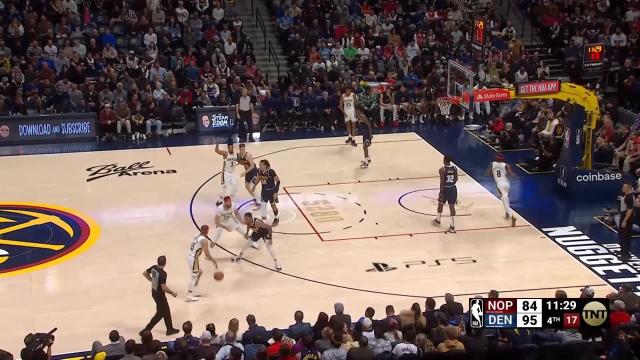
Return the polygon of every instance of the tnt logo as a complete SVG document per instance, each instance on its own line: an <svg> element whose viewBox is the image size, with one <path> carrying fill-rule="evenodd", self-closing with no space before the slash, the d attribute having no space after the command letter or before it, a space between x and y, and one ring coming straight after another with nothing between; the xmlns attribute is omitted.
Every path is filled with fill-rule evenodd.
<svg viewBox="0 0 640 360"><path fill-rule="evenodd" d="M470 299L471 328L482 328L484 325L484 320L483 316L484 310L484 303L483 299Z"/></svg>
<svg viewBox="0 0 640 360"><path fill-rule="evenodd" d="M591 301L584 306L581 313L583 321L588 325L593 327L597 327L603 325L606 321L608 317L608 312L607 308L603 303L596 301Z"/></svg>

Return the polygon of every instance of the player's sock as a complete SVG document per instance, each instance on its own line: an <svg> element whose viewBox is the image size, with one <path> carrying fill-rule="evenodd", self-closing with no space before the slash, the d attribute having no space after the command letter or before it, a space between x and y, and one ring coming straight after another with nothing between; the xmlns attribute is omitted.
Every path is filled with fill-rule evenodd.
<svg viewBox="0 0 640 360"><path fill-rule="evenodd" d="M262 204L261 205L261 215L262 219L266 219L267 217L267 204L266 202Z"/></svg>
<svg viewBox="0 0 640 360"><path fill-rule="evenodd" d="M277 260L274 252L272 248L272 245L268 242L266 242L266 248L268 252L274 261L275 262L277 263Z"/></svg>
<svg viewBox="0 0 640 360"><path fill-rule="evenodd" d="M189 295L192 296L194 291L195 291L197 279L198 279L198 274L192 272L191 275L191 279L189 284L188 291Z"/></svg>
<svg viewBox="0 0 640 360"><path fill-rule="evenodd" d="M510 207L510 203L508 194L504 194L501 199L505 210L505 213L509 216L511 216L512 215Z"/></svg>
<svg viewBox="0 0 640 360"><path fill-rule="evenodd" d="M274 210L274 219L279 219L279 218L278 216L279 212L278 210Z"/></svg>
<svg viewBox="0 0 640 360"><path fill-rule="evenodd" d="M442 213L440 211L437 215L436 221L439 223L441 220Z"/></svg>
<svg viewBox="0 0 640 360"><path fill-rule="evenodd" d="M451 222L450 226L451 228L455 228L455 217L453 214L451 217Z"/></svg>

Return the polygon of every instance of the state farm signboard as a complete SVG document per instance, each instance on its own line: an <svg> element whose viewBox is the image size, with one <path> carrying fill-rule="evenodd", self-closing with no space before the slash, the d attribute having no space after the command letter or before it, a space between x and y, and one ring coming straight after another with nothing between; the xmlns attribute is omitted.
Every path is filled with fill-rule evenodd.
<svg viewBox="0 0 640 360"><path fill-rule="evenodd" d="M558 80L548 80L544 81L523 83L518 83L516 86L516 95L535 95L555 93L559 92L561 87L561 82Z"/></svg>
<svg viewBox="0 0 640 360"><path fill-rule="evenodd" d="M510 100L510 94L509 90L503 89L478 89L473 91L474 102L486 102L503 101Z"/></svg>

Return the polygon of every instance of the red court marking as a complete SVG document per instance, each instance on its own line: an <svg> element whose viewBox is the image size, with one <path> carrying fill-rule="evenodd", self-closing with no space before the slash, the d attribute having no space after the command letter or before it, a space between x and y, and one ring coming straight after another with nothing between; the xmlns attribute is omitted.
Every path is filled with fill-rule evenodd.
<svg viewBox="0 0 640 360"><path fill-rule="evenodd" d="M410 233L394 234L377 235L356 237L345 238L331 239L321 239L325 242L342 241L347 241L373 238L394 237L429 234L444 233L446 230L439 230L437 231L431 231ZM456 232L467 232L476 231L493 230L514 228L518 228L527 227L531 225L518 225L514 227L512 226L500 226L492 227L476 228L464 229L456 230ZM451 234L451 236L455 236L455 234Z"/></svg>
<svg viewBox="0 0 640 360"><path fill-rule="evenodd" d="M433 176L413 177L406 178L393 179L381 179L373 180L353 181L345 182L329 183L317 184L301 185L297 185L287 186L287 188L313 187L324 186L342 185L351 184L357 184L370 183L392 181L417 180L422 179L428 179L439 178L441 175L437 175ZM465 176L465 174L460 174L459 177Z"/></svg>
<svg viewBox="0 0 640 360"><path fill-rule="evenodd" d="M324 240L320 234L297 203L288 191L286 187L283 187L283 189L288 196L302 215L310 226L315 234L317 235L320 240L321 241L325 241Z"/></svg>

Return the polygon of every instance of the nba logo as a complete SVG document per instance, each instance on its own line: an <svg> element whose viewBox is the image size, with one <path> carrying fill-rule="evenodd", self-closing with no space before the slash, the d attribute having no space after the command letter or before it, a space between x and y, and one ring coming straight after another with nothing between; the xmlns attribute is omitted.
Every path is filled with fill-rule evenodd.
<svg viewBox="0 0 640 360"><path fill-rule="evenodd" d="M470 323L472 328L482 328L484 324L483 317L484 304L483 299L470 299Z"/></svg>

